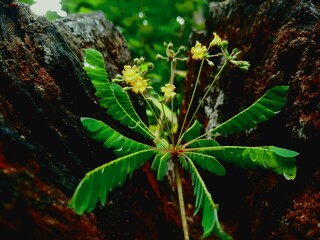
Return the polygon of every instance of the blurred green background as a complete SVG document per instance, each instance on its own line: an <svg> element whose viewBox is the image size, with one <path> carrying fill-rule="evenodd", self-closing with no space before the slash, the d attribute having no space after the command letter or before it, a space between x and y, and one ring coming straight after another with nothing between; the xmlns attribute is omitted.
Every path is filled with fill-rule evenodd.
<svg viewBox="0 0 320 240"><path fill-rule="evenodd" d="M188 38L192 30L200 30L204 28L204 19L206 18L208 6L208 0L163 0L159 1L155 0L89 0L85 1L81 0L61 0L62 9L68 14L77 13L86 13L94 11L103 11L107 19L113 23L122 33L126 39L128 46L133 58L144 56L147 61L154 62L156 67L148 77L151 78L153 83L157 85L157 82L166 81L169 75L170 66L162 61L156 61L155 57L157 53L165 55L165 49L162 43L171 41L176 49L181 45L187 46L188 42ZM62 17L53 11L48 11L45 16L50 19ZM22 0L19 2L24 2L31 5L40 4L40 0ZM52 4L53 0L42 0L49 8L48 4Z"/></svg>

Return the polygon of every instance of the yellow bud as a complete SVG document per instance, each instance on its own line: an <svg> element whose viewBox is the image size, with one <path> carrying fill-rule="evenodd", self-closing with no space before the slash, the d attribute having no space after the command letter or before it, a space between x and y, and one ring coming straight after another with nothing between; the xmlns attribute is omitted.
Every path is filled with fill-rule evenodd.
<svg viewBox="0 0 320 240"><path fill-rule="evenodd" d="M210 42L210 47L212 47L216 45L219 47L220 47L222 39L221 41L221 39L217 34L215 31L213 34L214 35L214 39Z"/></svg>

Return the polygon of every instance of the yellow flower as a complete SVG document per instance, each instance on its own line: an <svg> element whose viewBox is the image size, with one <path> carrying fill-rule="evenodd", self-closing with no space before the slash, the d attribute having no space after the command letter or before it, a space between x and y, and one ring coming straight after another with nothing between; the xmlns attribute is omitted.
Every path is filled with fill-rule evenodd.
<svg viewBox="0 0 320 240"><path fill-rule="evenodd" d="M139 94L137 93L142 93L146 91L148 83L147 80L146 80L139 76L140 77L138 77L134 80L130 82L130 83L132 87L133 88L131 88L134 93Z"/></svg>
<svg viewBox="0 0 320 240"><path fill-rule="evenodd" d="M211 47L215 45L217 45L219 47L220 46L222 41L220 37L218 36L216 32L214 32L213 35L214 35L214 39L211 41L210 46Z"/></svg>
<svg viewBox="0 0 320 240"><path fill-rule="evenodd" d="M123 70L122 73L124 80L127 84L131 84L134 81L139 77L139 70L137 66L135 65L132 66L132 67L128 65L125 65Z"/></svg>
<svg viewBox="0 0 320 240"><path fill-rule="evenodd" d="M175 86L171 84L165 84L165 86L161 88L161 92L163 92L165 96L166 97L171 98L169 97L173 97L177 94L173 91L175 90Z"/></svg>
<svg viewBox="0 0 320 240"><path fill-rule="evenodd" d="M195 46L191 48L192 58L196 60L200 60L204 58L205 54L207 49L206 46L202 46L197 40Z"/></svg>

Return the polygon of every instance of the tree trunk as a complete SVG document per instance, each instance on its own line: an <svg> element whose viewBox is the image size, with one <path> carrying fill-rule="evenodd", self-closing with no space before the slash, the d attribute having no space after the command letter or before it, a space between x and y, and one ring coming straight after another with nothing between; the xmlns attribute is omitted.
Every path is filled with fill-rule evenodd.
<svg viewBox="0 0 320 240"><path fill-rule="evenodd" d="M320 167L317 150L320 140L320 113L319 109L320 97L320 19L319 2L310 0L300 1L283 0L279 1L257 1L232 0L209 4L209 16L206 22L206 31L193 34L191 41L199 40L207 45L213 38L212 32L217 32L221 38L228 40L230 50L236 47L241 51L241 60L248 60L251 64L249 72L245 73L232 66L220 78L217 86L207 99L204 107L198 115L208 130L225 121L250 105L270 88L276 85L289 85L288 103L278 115L249 132L226 138L219 137L219 142L224 145L242 145L246 146L273 145L290 149L300 152L297 161L298 172L295 180L289 181L271 172L263 170L248 171L227 165L227 176L220 178L206 175L205 180L215 202L219 203L220 219L229 233L236 239L266 240L271 239L320 239L320 196L319 191L320 177ZM190 98L192 89L187 87L194 85L196 73L192 69L197 69L194 60L189 63L189 71L185 86L185 102ZM212 69L208 66L204 69L202 79L212 79ZM203 92L207 84L201 84Z"/></svg>
<svg viewBox="0 0 320 240"><path fill-rule="evenodd" d="M165 206L165 199L161 196L157 183L148 165L141 170L136 171L130 180L120 189L114 191L108 195L107 207L98 207L91 213L80 216L68 207L68 202L79 181L83 178L86 172L115 158L113 153L87 137L80 123L80 117L92 117L105 121L134 138L138 137L107 117L104 110L100 108L94 95L94 89L83 69L83 54L85 48L95 48L104 55L108 74L110 78L121 72L124 65L131 63L131 57L123 37L111 22L106 21L103 13L97 12L85 15L71 15L66 18L52 22L44 18L33 15L28 7L22 4L10 5L0 3L0 181L1 185L0 192L0 226L2 239L19 239L26 237L33 239L168 239L182 239L182 232L179 228L179 222L170 217L170 209Z"/></svg>

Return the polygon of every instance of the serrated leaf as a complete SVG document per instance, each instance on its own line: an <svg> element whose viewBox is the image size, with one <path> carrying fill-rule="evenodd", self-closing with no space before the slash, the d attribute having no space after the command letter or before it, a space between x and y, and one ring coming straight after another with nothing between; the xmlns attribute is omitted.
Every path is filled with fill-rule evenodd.
<svg viewBox="0 0 320 240"><path fill-rule="evenodd" d="M180 154L178 155L178 159L182 167L186 170L190 169L189 168L188 163L185 157Z"/></svg>
<svg viewBox="0 0 320 240"><path fill-rule="evenodd" d="M287 99L286 98L289 88L288 86L285 85L281 86L275 86L269 90L253 104L249 107L239 113L220 125L210 131L213 134L230 134L238 132L256 127L259 123L263 122L271 118L277 114L282 108L286 103Z"/></svg>
<svg viewBox="0 0 320 240"><path fill-rule="evenodd" d="M220 146L218 142L216 140L212 139L197 139L199 140L192 141L187 145L189 149L190 148L200 148L211 147Z"/></svg>
<svg viewBox="0 0 320 240"><path fill-rule="evenodd" d="M168 162L171 158L171 152L168 152L164 154L163 153L160 159L157 173L157 179L160 181L162 181L165 176L166 176L167 172L167 166Z"/></svg>
<svg viewBox="0 0 320 240"><path fill-rule="evenodd" d="M85 49L85 66L94 68L98 68L104 70L105 73L105 67L104 60L102 54L98 51L97 50L88 48L89 49Z"/></svg>
<svg viewBox="0 0 320 240"><path fill-rule="evenodd" d="M295 157L299 155L299 153L298 152L286 149L273 146L270 146L269 149L273 151L275 153L283 157Z"/></svg>
<svg viewBox="0 0 320 240"><path fill-rule="evenodd" d="M217 215L218 209L218 205L213 202L211 195L207 189L205 184L198 171L192 161L192 160L187 157L189 166L189 169L194 187L195 203L195 211L194 216L201 210L202 220L202 225L204 233L203 232L202 238L205 238L209 236L213 233L218 235L224 239L233 239L223 231L219 222Z"/></svg>
<svg viewBox="0 0 320 240"><path fill-rule="evenodd" d="M151 166L151 168L153 171L157 171L160 163L160 160L163 154L159 153L155 156L155 157Z"/></svg>
<svg viewBox="0 0 320 240"><path fill-rule="evenodd" d="M177 123L177 117L175 113L171 111L171 110L167 105L160 103L157 99L151 98L148 99L151 100L153 104L160 112L164 112L164 116L166 117L169 122L171 122L174 127L173 127L175 130Z"/></svg>
<svg viewBox="0 0 320 240"><path fill-rule="evenodd" d="M144 123L139 116L132 104L129 96L127 92L119 85L109 81L105 68L104 60L101 53L94 49L85 49L85 65L84 69L90 78L90 79L96 90L95 95L100 98L99 103L100 106L107 109L107 113L116 120L127 126L137 132L150 139L154 139L154 136L147 126Z"/></svg>
<svg viewBox="0 0 320 240"><path fill-rule="evenodd" d="M205 152L203 153L214 156L218 159L226 161L232 163L237 166L244 168L255 168L259 167L271 170L278 174L283 175L286 179L291 180L295 179L296 173L296 162L294 157L285 157L278 154L271 150L269 146L259 147L225 146L219 146L215 147L209 147L197 148L193 151Z"/></svg>
<svg viewBox="0 0 320 240"><path fill-rule="evenodd" d="M201 153L193 152L186 152L185 155L186 155L194 162L199 166L202 168L219 176L222 176L226 174L226 170L225 169L215 157Z"/></svg>
<svg viewBox="0 0 320 240"><path fill-rule="evenodd" d="M184 142L191 141L191 140L196 138L200 136L201 132L201 131L203 128L202 124L200 124L196 119L193 124L187 129L183 136L183 140Z"/></svg>
<svg viewBox="0 0 320 240"><path fill-rule="evenodd" d="M107 148L114 148L114 152L118 158L119 157L135 152L142 150L145 150L150 148L148 145L141 143L126 137L110 127L102 121L91 118L81 118L81 122L83 126L87 131L89 137L99 142L103 142L103 146Z"/></svg>
<svg viewBox="0 0 320 240"><path fill-rule="evenodd" d="M92 211L100 198L101 204L104 205L108 192L114 189L123 185L128 175L131 176L134 171L140 167L155 154L155 150L142 150L117 159L113 161L100 166L89 172L85 176L81 181L77 187L75 192L72 197L69 203L69 207L73 208L78 214L83 214L85 211L88 212Z"/></svg>

